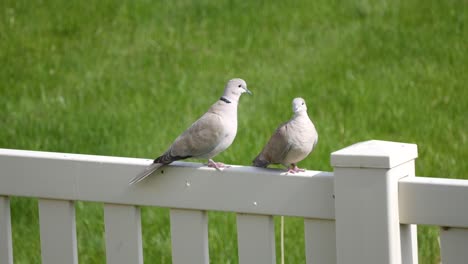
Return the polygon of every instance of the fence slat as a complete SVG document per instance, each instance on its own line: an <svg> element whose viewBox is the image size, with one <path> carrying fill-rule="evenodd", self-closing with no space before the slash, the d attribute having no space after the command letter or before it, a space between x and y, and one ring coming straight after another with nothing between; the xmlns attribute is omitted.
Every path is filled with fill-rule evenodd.
<svg viewBox="0 0 468 264"><path fill-rule="evenodd" d="M441 228L440 231L441 254L442 264L451 264L466 263L468 259L468 229L456 228Z"/></svg>
<svg viewBox="0 0 468 264"><path fill-rule="evenodd" d="M205 264L209 263L208 232L208 224L207 213L204 211L193 210L171 209L170 212L171 237L172 243L172 263L177 264L192 264L190 263L199 264Z"/></svg>
<svg viewBox="0 0 468 264"><path fill-rule="evenodd" d="M0 196L0 263L13 264L12 240L10 208L9 197Z"/></svg>
<svg viewBox="0 0 468 264"><path fill-rule="evenodd" d="M129 263L142 264L143 260L142 237L141 232L141 225L140 208L133 206L110 204L104 204L106 251L107 263L118 264L125 264Z"/></svg>
<svg viewBox="0 0 468 264"><path fill-rule="evenodd" d="M239 263L243 264L247 263L268 264L276 263L275 241L274 222L273 216L256 215L248 214L237 214L237 225L238 245Z"/></svg>
<svg viewBox="0 0 468 264"><path fill-rule="evenodd" d="M78 264L75 214L74 201L65 201L57 200L39 199L40 240L41 242L41 247L42 263L47 264L56 264L71 263Z"/></svg>
<svg viewBox="0 0 468 264"><path fill-rule="evenodd" d="M312 219L304 219L305 244L306 246L306 263L310 264L314 263L323 263L336 264L336 242L335 221L328 220Z"/></svg>

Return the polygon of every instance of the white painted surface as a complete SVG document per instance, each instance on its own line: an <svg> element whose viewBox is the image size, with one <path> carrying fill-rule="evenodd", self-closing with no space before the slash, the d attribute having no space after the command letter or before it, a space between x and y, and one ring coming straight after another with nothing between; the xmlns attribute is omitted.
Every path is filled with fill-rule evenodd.
<svg viewBox="0 0 468 264"><path fill-rule="evenodd" d="M345 149L332 153L332 164L334 165L335 187L336 246L337 252L337 263L341 264L366 263L395 264L402 263L401 241L400 232L398 190L398 181L402 178L414 174L414 162L416 146L398 143L374 141L370 141L354 145ZM408 159L403 161L402 156Z"/></svg>
<svg viewBox="0 0 468 264"><path fill-rule="evenodd" d="M464 264L468 262L468 229L454 228L440 228L440 236L441 256L443 264Z"/></svg>
<svg viewBox="0 0 468 264"><path fill-rule="evenodd" d="M401 259L398 213L397 183L399 178L387 175L387 169L377 169L335 168L336 210L336 229L337 263L341 264L366 263L377 263L381 264L400 263Z"/></svg>
<svg viewBox="0 0 468 264"><path fill-rule="evenodd" d="M141 227L140 209L135 206L108 204L104 204L106 250L106 255L107 263L112 264L126 264L130 263L141 264L143 263L143 253Z"/></svg>
<svg viewBox="0 0 468 264"><path fill-rule="evenodd" d="M419 177L405 178L399 181L400 222L407 223L444 226L461 227L468 228L468 198L468 180Z"/></svg>
<svg viewBox="0 0 468 264"><path fill-rule="evenodd" d="M401 224L401 215L399 216L400 222L400 226L401 248L402 264L418 264L418 253L417 230L417 226L413 224ZM403 179L408 179L415 178L415 161L409 162L409 166L406 171L406 177L401 178L399 182ZM398 199L398 205L399 209L406 201ZM398 186L398 198L400 197L400 191ZM398 211L401 213L401 210Z"/></svg>
<svg viewBox="0 0 468 264"><path fill-rule="evenodd" d="M75 213L74 202L70 201L61 201L57 200L39 199L39 206L40 234L42 262L44 264L61 264L65 263L76 264L78 263L76 233Z"/></svg>
<svg viewBox="0 0 468 264"><path fill-rule="evenodd" d="M238 245L239 263L269 264L276 263L275 241L274 220L272 216L245 214L237 214L237 227Z"/></svg>
<svg viewBox="0 0 468 264"><path fill-rule="evenodd" d="M10 150L0 149L0 166L2 173L0 180L0 195L13 195L70 200L78 200L121 204L238 212L272 215L298 216L329 219L334 219L333 174L326 172L309 171L295 175L284 175L282 170L277 170L235 166L220 172L197 163L177 162L173 165L167 166L141 183L129 186L128 181L145 167L147 160L53 153ZM288 189L287 199L279 194Z"/></svg>
<svg viewBox="0 0 468 264"><path fill-rule="evenodd" d="M306 262L308 264L321 264L319 263L333 264L337 263L336 260L336 242L335 221L330 220L308 219L304 219L305 242Z"/></svg>
<svg viewBox="0 0 468 264"><path fill-rule="evenodd" d="M360 168L392 168L408 161L416 159L418 155L417 150L417 145L404 143L375 140L369 140L371 141L360 142L340 150L336 151L331 154L331 163L333 167Z"/></svg>
<svg viewBox="0 0 468 264"><path fill-rule="evenodd" d="M171 209L170 211L172 251L172 264L209 264L208 232L208 223L207 214L205 211L191 210Z"/></svg>
<svg viewBox="0 0 468 264"><path fill-rule="evenodd" d="M10 207L9 198L4 196L0 196L0 263L13 264L12 239L11 226L11 222Z"/></svg>
<svg viewBox="0 0 468 264"><path fill-rule="evenodd" d="M41 241L43 263L77 263L75 220L73 203L66 200L79 200L110 203L106 207L106 230L115 230L106 235L108 262L127 263L118 255L124 253L120 249L128 250L135 263L141 263L141 231L138 239L139 215L136 205L171 207L171 227L174 263L208 263L208 225L205 210L215 210L237 212L239 252L240 263L275 263L274 223L272 215L300 216L305 218L306 257L308 263L394 263L417 264L416 228L413 224L424 224L457 227L441 232L443 264L467 259L465 247L468 223L468 180L460 180L414 177L414 158L418 157L416 145L378 141L367 141L333 153L331 158L336 173L309 171L296 175L285 175L279 170L235 166L220 172L197 163L177 162L164 168L140 184L128 186L128 180L145 167L151 160L84 155L0 149L0 262L11 264L11 231L8 195L39 197ZM131 245L119 244L126 236L136 244Z"/></svg>
<svg viewBox="0 0 468 264"><path fill-rule="evenodd" d="M418 257L418 253L417 230L417 225L411 224L400 224L401 247L402 264L419 264Z"/></svg>

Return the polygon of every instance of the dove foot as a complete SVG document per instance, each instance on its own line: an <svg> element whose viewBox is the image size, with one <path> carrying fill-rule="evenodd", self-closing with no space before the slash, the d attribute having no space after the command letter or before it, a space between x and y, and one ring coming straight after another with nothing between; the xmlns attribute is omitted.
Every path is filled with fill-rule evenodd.
<svg viewBox="0 0 468 264"><path fill-rule="evenodd" d="M232 166L226 165L225 164L220 162L216 162L211 159L209 159L207 166L212 168L216 168L215 169L220 171L222 169L231 167Z"/></svg>
<svg viewBox="0 0 468 264"><path fill-rule="evenodd" d="M305 172L305 169L300 169L302 168L297 167L297 165L293 164L292 165L290 169L289 167L287 173L295 174L296 173L301 172Z"/></svg>

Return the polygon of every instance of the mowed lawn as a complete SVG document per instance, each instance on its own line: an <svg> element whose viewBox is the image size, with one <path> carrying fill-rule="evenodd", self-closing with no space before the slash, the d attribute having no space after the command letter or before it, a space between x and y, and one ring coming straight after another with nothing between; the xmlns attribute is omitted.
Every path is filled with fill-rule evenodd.
<svg viewBox="0 0 468 264"><path fill-rule="evenodd" d="M278 124L291 117L291 99L300 96L306 99L311 117L315 123L320 136L316 151L298 165L309 169L331 171L329 159L331 152L360 141L375 139L416 143L420 153L415 165L417 175L435 177L468 178L467 146L468 112L468 6L462 0L352 1L322 0L289 2L214 0L188 1L74 1L51 0L45 1L5 0L0 3L0 148L7 148L117 156L152 158L163 152L176 137L218 99L227 80L234 77L244 78L254 96L243 96L240 101L238 134L234 144L216 159L231 164L249 165ZM29 198L12 198L12 220L15 263L40 263L37 201ZM76 207L80 263L105 263L105 253L102 204L78 202ZM145 263L171 263L168 209L144 207L142 213ZM209 212L210 259L212 263L238 263L234 213ZM299 218L286 218L286 263L305 263L303 223ZM419 227L420 263L438 263L439 253L437 241L438 229L434 227Z"/></svg>

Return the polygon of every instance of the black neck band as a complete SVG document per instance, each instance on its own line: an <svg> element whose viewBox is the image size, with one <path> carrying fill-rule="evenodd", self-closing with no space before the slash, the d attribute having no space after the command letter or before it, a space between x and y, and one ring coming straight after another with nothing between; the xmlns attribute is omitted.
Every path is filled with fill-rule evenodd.
<svg viewBox="0 0 468 264"><path fill-rule="evenodd" d="M220 96L220 100L225 102L226 103L231 103L231 101L226 98L222 96L221 98Z"/></svg>

